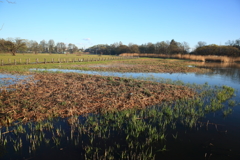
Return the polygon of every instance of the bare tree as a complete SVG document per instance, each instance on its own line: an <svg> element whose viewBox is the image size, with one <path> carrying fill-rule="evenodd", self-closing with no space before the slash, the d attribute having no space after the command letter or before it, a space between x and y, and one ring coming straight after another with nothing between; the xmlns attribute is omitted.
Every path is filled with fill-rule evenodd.
<svg viewBox="0 0 240 160"><path fill-rule="evenodd" d="M74 53L78 51L78 47L77 46L73 44L73 51L72 49L73 53Z"/></svg>
<svg viewBox="0 0 240 160"><path fill-rule="evenodd" d="M47 48L47 44L45 40L41 40L43 41L40 41L39 46L39 51L44 52L46 52Z"/></svg>
<svg viewBox="0 0 240 160"><path fill-rule="evenodd" d="M207 43L203 41L199 41L197 45L196 44L196 48L202 47L207 45Z"/></svg>
<svg viewBox="0 0 240 160"><path fill-rule="evenodd" d="M50 39L48 42L48 49L51 54L54 50L55 44L54 40Z"/></svg>
<svg viewBox="0 0 240 160"><path fill-rule="evenodd" d="M31 45L30 44L31 48L30 46L32 52L34 52L34 54L37 54L39 50L39 47L38 42L34 41L30 41Z"/></svg>
<svg viewBox="0 0 240 160"><path fill-rule="evenodd" d="M74 44L70 43L68 45L68 52L73 53L73 48Z"/></svg>
<svg viewBox="0 0 240 160"><path fill-rule="evenodd" d="M184 42L181 43L182 52L184 53L188 53L190 49L190 48L188 43L184 41Z"/></svg>
<svg viewBox="0 0 240 160"><path fill-rule="evenodd" d="M232 40L233 41L229 40L225 43L225 44L229 46L234 46L234 41Z"/></svg>
<svg viewBox="0 0 240 160"><path fill-rule="evenodd" d="M66 45L62 42L58 42L56 46L57 46L57 52L64 53L64 52L66 49Z"/></svg>
<svg viewBox="0 0 240 160"><path fill-rule="evenodd" d="M3 49L9 52L14 56L15 56L17 51L22 48L26 47L26 44L24 40L22 39L16 38L14 39L10 38L7 40L1 40L0 45Z"/></svg>

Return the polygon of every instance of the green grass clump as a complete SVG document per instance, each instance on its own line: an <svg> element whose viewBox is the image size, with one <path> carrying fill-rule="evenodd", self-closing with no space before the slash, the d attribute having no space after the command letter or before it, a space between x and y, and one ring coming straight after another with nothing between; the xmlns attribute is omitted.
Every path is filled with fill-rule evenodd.
<svg viewBox="0 0 240 160"><path fill-rule="evenodd" d="M235 100L229 100L228 103L229 106L232 107L236 106L237 104Z"/></svg>
<svg viewBox="0 0 240 160"><path fill-rule="evenodd" d="M225 117L232 113L232 109L231 108L227 108L229 109L223 111L223 113L224 117Z"/></svg>
<svg viewBox="0 0 240 160"><path fill-rule="evenodd" d="M222 86L222 92L221 90L218 94L217 92L217 99L221 101L219 102L224 102L225 101L234 95L234 88L227 86L223 85L225 86Z"/></svg>

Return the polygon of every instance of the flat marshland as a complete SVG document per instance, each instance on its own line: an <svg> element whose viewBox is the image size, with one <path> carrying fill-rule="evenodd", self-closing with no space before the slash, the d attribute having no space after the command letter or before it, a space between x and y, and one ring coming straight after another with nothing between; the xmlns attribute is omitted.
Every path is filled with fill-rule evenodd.
<svg viewBox="0 0 240 160"><path fill-rule="evenodd" d="M10 125L17 120L22 122L26 122L30 120L40 121L50 117L67 117L75 115L82 115L88 113L92 113L101 110L110 110L115 109L120 110L134 108L142 108L162 103L163 102L170 102L179 99L186 99L193 98L196 94L196 92L188 87L180 85L169 84L147 81L130 79L117 77L109 77L71 73L49 73L29 72L29 69L34 68L61 68L87 70L109 71L122 72L168 72L172 73L179 72L205 72L209 70L205 69L201 69L196 67L187 67L191 64L185 61L177 60L142 58L144 59L126 60L122 60L91 62L80 62L56 64L38 64L1 66L0 68L3 72L27 74L33 75L33 77L24 81L6 87L2 86L0 94L0 102L1 106L0 110L1 118L0 124L5 126Z"/></svg>
<svg viewBox="0 0 240 160"><path fill-rule="evenodd" d="M201 85L178 82L165 83L164 81L156 82L145 77L145 73L177 73L186 75L187 72L203 74L212 70L199 67L190 61L154 58L139 58L133 59L98 61L59 63L7 65L0 66L0 72L11 75L27 74L26 78L11 82L12 77L0 79L3 83L0 88L0 150L5 151L1 156L10 159L13 155L17 159L24 157L36 159L51 159L49 151L57 152L59 159L63 159L63 153L76 156L71 159L131 159L154 159L174 155L167 143L169 139L172 147L172 141L182 144L180 135L185 137L186 133L181 135L182 131L177 129L179 124L189 128L203 128L215 123L203 123L198 121L208 113L220 111L225 118L232 113L234 106L238 105L236 101L231 99L236 91L232 88L227 86L211 86L206 83ZM48 69L64 69L92 71L121 72L142 73L144 78L140 79L73 73L49 72ZM9 147L10 151L17 154L6 154ZM218 123L214 127L220 131ZM87 59L92 59L90 54ZM210 152L205 157L211 156ZM204 156L197 154L196 156ZM10 80L9 84L5 85Z"/></svg>
<svg viewBox="0 0 240 160"><path fill-rule="evenodd" d="M4 60L7 65L8 61L11 65L0 66L0 72L23 73L27 74L30 68L40 68L49 69L53 68L70 69L102 71L123 72L143 72L166 73L184 73L193 72L202 73L210 71L202 68L194 67L189 67L192 61L180 60L172 59L150 58L128 59L121 60L99 61L94 61L97 59L118 58L115 56L110 56L88 55L84 55L80 56L75 54L74 55L70 54L69 55L59 54L39 54L35 55L29 54L18 54L15 56L11 56L8 54L4 54L6 55L1 56L0 60ZM37 58L38 61L43 63L45 58L48 63L44 64L35 64ZM76 62L76 59L84 59L89 61L80 62ZM22 65L14 65L14 58L18 63L16 63ZM25 60L29 58L29 63L27 66ZM51 63L52 59L55 59L55 63ZM59 59L61 59L61 63L57 63ZM65 61L69 58L69 62ZM71 61L75 59L75 63ZM21 58L21 64L19 61Z"/></svg>

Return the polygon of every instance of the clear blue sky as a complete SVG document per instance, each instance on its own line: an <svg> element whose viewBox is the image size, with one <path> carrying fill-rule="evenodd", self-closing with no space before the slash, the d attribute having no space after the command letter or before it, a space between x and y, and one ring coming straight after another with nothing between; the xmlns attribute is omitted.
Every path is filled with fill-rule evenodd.
<svg viewBox="0 0 240 160"><path fill-rule="evenodd" d="M190 47L194 47L198 41L204 41L210 44L224 45L226 41L240 39L240 0L8 0L16 4L9 3L5 0L0 0L0 27L5 24L0 32L0 37L5 39L9 37L14 38L19 37L25 39L38 41L52 39L56 42L73 43L80 47L87 47L98 44L110 44L121 41L124 44L134 43L139 45L150 42L154 43L173 39L178 42L185 41L189 43Z"/></svg>

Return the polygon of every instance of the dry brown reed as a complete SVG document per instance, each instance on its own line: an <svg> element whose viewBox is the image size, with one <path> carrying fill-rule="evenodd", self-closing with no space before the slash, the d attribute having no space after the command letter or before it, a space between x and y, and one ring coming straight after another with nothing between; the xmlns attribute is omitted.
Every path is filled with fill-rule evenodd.
<svg viewBox="0 0 240 160"><path fill-rule="evenodd" d="M48 73L44 74L35 74L35 81L27 82L22 84L9 86L9 89L15 89L10 91L4 89L0 94L0 101L1 105L0 112L1 117L0 122L1 125L8 125L17 120L24 122L31 120L39 121L49 117L67 117L75 115L80 115L101 110L109 110L116 109L121 110L136 107L142 108L148 106L160 103L164 101L170 101L182 98L189 98L193 97L195 93L190 89L186 87L159 83L154 82L120 78L116 77L105 77L89 75L84 75L71 73L65 74Z"/></svg>
<svg viewBox="0 0 240 160"><path fill-rule="evenodd" d="M240 62L240 57L236 57L220 56L207 55L207 56L198 55L182 54L168 54L170 55L165 54L161 54L147 53L143 54L135 53L123 53L119 55L122 56L126 56L143 57L150 57L167 58L185 59L191 60L200 61L206 62L204 61L216 61L229 63L236 62Z"/></svg>

